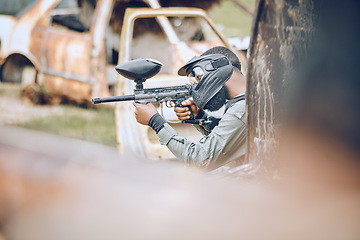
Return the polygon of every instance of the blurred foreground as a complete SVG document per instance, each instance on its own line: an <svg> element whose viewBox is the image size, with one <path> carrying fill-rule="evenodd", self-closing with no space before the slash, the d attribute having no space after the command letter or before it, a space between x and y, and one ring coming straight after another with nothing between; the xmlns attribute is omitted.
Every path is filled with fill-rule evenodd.
<svg viewBox="0 0 360 240"><path fill-rule="evenodd" d="M154 164L130 154L119 155L114 149L109 149L102 146L53 136L36 132L0 127L0 228L4 239L26 239L31 240L50 239L233 239L357 239L360 235L358 224L360 220L360 201L359 184L354 185L349 182L328 182L316 181L317 174L298 175L294 177L289 174L278 180L265 179L260 176L230 179L219 176L211 176L195 170L185 169L177 164L164 163ZM334 180L348 176L339 175L329 176L323 167L324 176Z"/></svg>

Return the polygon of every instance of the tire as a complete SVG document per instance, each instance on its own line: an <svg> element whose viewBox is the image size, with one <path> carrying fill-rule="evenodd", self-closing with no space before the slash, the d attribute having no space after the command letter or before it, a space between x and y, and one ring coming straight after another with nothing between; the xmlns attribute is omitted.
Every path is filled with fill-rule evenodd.
<svg viewBox="0 0 360 240"><path fill-rule="evenodd" d="M21 77L21 83L22 87L21 98L22 102L26 104L34 104L38 105L44 103L44 95L40 87L37 83L36 78L37 80L37 73L36 68L30 65L27 65L22 68Z"/></svg>
<svg viewBox="0 0 360 240"><path fill-rule="evenodd" d="M27 65L23 67L21 77L21 84L24 86L35 84L36 84L37 75L37 71L36 71L35 67L34 67L30 65Z"/></svg>

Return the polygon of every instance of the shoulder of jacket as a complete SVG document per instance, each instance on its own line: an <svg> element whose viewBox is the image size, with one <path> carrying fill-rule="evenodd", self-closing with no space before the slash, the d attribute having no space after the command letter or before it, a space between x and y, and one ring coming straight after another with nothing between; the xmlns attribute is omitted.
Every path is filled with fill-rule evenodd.
<svg viewBox="0 0 360 240"><path fill-rule="evenodd" d="M237 108L235 109L244 108L244 110L246 106L246 102L245 99L242 99L232 104L229 108L229 110L232 108Z"/></svg>
<svg viewBox="0 0 360 240"><path fill-rule="evenodd" d="M225 114L231 114L236 116L237 118L242 119L246 111L246 104L245 100L240 100L231 105Z"/></svg>

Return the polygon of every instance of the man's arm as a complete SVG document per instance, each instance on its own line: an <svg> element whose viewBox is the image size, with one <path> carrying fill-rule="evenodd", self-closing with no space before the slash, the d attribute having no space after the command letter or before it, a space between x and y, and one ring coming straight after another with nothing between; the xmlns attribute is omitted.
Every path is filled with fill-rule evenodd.
<svg viewBox="0 0 360 240"><path fill-rule="evenodd" d="M227 112L220 121L218 126L214 128L210 134L202 138L198 143L194 143L179 135L177 133L170 125L165 124L163 129L159 131L158 135L161 144L166 145L178 159L189 165L194 165L211 170L225 164L236 151L245 153L246 132L245 107L245 102L242 101L235 104Z"/></svg>
<svg viewBox="0 0 360 240"><path fill-rule="evenodd" d="M135 114L137 121L142 124L149 124L157 133L161 144L166 145L175 156L186 164L190 165L194 165L211 170L223 165L230 160L229 157L237 157L233 154L240 151L240 155L245 153L244 144L246 140L245 107L245 101L242 101L235 104L225 113L218 126L214 128L210 134L202 138L198 143L194 143L179 135L177 133L170 125L166 123L157 112L156 108L151 104L146 105L134 103L135 108L136 106ZM153 120L156 120L157 124L154 125Z"/></svg>

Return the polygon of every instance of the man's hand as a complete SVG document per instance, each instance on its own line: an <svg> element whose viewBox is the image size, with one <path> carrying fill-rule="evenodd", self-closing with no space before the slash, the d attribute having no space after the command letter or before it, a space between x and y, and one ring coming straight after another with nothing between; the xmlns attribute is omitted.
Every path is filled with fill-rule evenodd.
<svg viewBox="0 0 360 240"><path fill-rule="evenodd" d="M145 125L148 125L149 121L153 115L157 114L157 110L152 103L145 104L141 104L134 102L133 101L133 105L135 106L135 117L138 123Z"/></svg>
<svg viewBox="0 0 360 240"><path fill-rule="evenodd" d="M188 108L189 107L175 107L174 110L179 120L186 120L190 118L191 113ZM200 111L200 110L195 104L193 100L188 100L190 99L183 101L182 104L184 106L190 106L195 118L196 118ZM171 106L173 107L176 105L172 102L171 101Z"/></svg>

